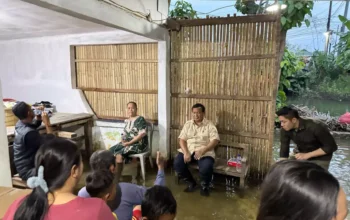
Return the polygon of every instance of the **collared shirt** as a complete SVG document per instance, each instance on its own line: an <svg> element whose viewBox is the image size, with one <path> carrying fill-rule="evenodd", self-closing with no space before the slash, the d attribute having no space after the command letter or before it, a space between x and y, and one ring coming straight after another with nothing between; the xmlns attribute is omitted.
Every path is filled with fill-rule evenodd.
<svg viewBox="0 0 350 220"><path fill-rule="evenodd" d="M196 148L202 147L203 146L207 146L211 141L216 140L220 141L219 135L217 129L214 124L210 121L204 118L202 122L198 125L192 120L186 122L180 134L179 139L181 139L187 142L187 147L191 154L193 154ZM215 153L214 149L206 153L202 156L210 156L214 158L215 158ZM183 153L181 149L178 150Z"/></svg>
<svg viewBox="0 0 350 220"><path fill-rule="evenodd" d="M299 118L299 128L288 131L281 129L281 142L280 157L287 158L289 157L289 149L291 139L297 146L298 152L302 153L306 153L311 152L320 148L326 153L326 155L309 159L312 160L325 160L330 161L332 157L333 152L338 149L337 145L333 137L325 124L322 123L322 122L310 119L305 119Z"/></svg>

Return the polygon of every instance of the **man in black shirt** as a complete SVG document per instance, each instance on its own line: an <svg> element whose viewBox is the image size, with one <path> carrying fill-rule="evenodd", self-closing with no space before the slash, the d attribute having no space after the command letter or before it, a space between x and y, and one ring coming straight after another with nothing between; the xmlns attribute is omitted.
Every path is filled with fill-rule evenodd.
<svg viewBox="0 0 350 220"><path fill-rule="evenodd" d="M320 165L326 169L328 169L334 151L336 151L338 147L333 137L330 133L326 125L321 122L315 121L311 119L304 119L299 117L298 111L289 107L284 107L275 113L278 115L281 125L281 135L280 142L281 140L280 157L282 159L289 159L289 153L290 143L291 139L297 146L294 150L295 154L295 159L300 160L308 160L316 163Z"/></svg>
<svg viewBox="0 0 350 220"><path fill-rule="evenodd" d="M52 134L52 131L48 115L44 112L40 115L35 116L33 111L29 105L24 102L19 102L14 106L12 110L14 114L19 120L15 127L15 137L13 146L14 148L14 163L17 171L22 179L25 180L34 175L34 163L35 155L42 143L42 139L37 129L44 122L46 128L47 134Z"/></svg>

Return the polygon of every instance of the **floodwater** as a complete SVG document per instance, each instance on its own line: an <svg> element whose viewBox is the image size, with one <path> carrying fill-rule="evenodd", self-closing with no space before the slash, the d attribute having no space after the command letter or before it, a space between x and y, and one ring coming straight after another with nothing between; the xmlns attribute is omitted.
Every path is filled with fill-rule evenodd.
<svg viewBox="0 0 350 220"><path fill-rule="evenodd" d="M350 102L348 101L336 101L332 100L316 99L308 99L296 97L288 97L287 103L289 104L302 105L308 106L310 108L316 107L315 108L318 112L328 113L328 111L331 116L339 116L344 114L345 112L350 111Z"/></svg>
<svg viewBox="0 0 350 220"><path fill-rule="evenodd" d="M177 220L199 220L203 219L212 220L255 220L259 201L259 191L260 193L259 183L253 183L248 177L247 186L244 190L239 190L233 186L233 179L227 179L223 176L215 176L214 181L215 188L212 191L210 197L206 198L199 195L199 190L193 193L184 193L183 190L186 186L182 183L178 184L171 168L166 171L166 184L172 191L178 203L178 209ZM330 172L339 180L347 195L347 199L349 202L349 211L350 208L350 136L348 139L342 138L335 138L339 148L334 155L330 167ZM146 186L152 186L156 175L156 170L147 167L147 177ZM277 161L279 152L279 131L275 132L275 140L273 152L273 156ZM131 182L131 176L128 176L128 168L125 166L125 175L122 181ZM80 189L84 184L85 177L83 177L79 186ZM85 170L84 174L89 171L89 167L85 166ZM198 171L193 175L198 177ZM350 216L347 218L350 220Z"/></svg>
<svg viewBox="0 0 350 220"><path fill-rule="evenodd" d="M233 179L227 179L222 176L215 176L214 181L215 187L212 191L210 197L206 198L199 195L199 191L192 193L184 193L183 190L186 186L183 184L177 184L173 171L170 167L166 174L166 179L167 185L172 191L178 203L178 207L177 220L202 220L200 219L214 220L218 219L223 220L255 220L258 207L260 190L259 183L253 183L248 177L247 186L244 190L239 190L233 186ZM330 167L330 172L337 178L347 194L347 199L349 202L349 211L350 209L350 136L347 138L335 138L339 148L334 155ZM339 115L350 109L349 103L342 103L324 100L320 102L315 101L311 103L306 100L296 100L293 104L302 104L310 107L315 106L320 111L327 112L324 110L330 111L330 115ZM275 131L275 139L273 151L273 156L277 161L279 153L279 130ZM155 168L152 172L148 167L146 186L152 186L156 175ZM126 176L122 178L125 181L131 181L131 177Z"/></svg>
<svg viewBox="0 0 350 220"><path fill-rule="evenodd" d="M178 203L178 211L177 220L195 220L206 219L213 220L217 219L224 220L255 220L259 201L259 185L248 180L247 188L241 191L231 186L231 182L228 182L222 175L214 178L215 188L208 199L199 195L199 191L192 193L185 193L181 191L186 187L184 184L177 185L173 174L170 171L167 176L167 185L172 191ZM336 140L339 147L338 151L334 154L330 167L330 172L339 180L347 195L350 211L350 136L349 139L341 138L343 139L337 138ZM279 142L279 132L276 130L274 149L274 158L278 160ZM147 185L152 185L152 180L148 180Z"/></svg>

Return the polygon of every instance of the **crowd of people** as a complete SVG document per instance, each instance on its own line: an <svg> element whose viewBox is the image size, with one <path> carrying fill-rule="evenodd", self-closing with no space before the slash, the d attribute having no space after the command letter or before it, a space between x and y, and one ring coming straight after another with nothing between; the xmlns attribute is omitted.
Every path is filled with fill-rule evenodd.
<svg viewBox="0 0 350 220"><path fill-rule="evenodd" d="M19 102L13 109L14 114L20 119L16 126L14 162L20 176L32 190L30 194L16 200L9 208L3 220L44 220L67 219L92 220L96 219L143 220L172 220L176 218L177 210L177 203L170 189L165 186L164 159L158 151L156 161L158 171L154 186L150 188L120 181L124 163L138 163L128 156L147 150L147 125L145 119L137 114L137 104L133 102L127 103L128 117L121 142L107 150L100 150L93 153L89 160L91 171L85 178L86 185L75 196L74 192L83 173L84 166L78 146L72 141L53 136L48 115L35 116L31 107L23 102ZM326 127L320 123L307 119L300 118L297 111L285 106L277 112L281 125L281 140L280 161L272 165L263 182L257 220L344 220L348 213L346 196L338 181L328 170L332 155L337 149L334 139ZM195 192L199 187L201 196L209 197L215 159L215 149L220 140L218 132L214 124L205 117L205 107L201 104L196 104L192 107L193 119L185 123L179 137L179 152L174 161L174 169L187 184L185 192ZM199 163L200 184L198 185L187 167L188 163ZM43 138L36 129L43 121L48 134ZM289 150L290 140L297 145L291 157Z"/></svg>

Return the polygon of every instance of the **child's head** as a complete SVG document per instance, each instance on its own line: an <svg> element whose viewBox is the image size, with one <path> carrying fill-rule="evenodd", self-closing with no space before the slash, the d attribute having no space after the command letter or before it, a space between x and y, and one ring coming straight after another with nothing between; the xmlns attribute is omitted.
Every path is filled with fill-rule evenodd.
<svg viewBox="0 0 350 220"><path fill-rule="evenodd" d="M107 202L108 201L114 200L116 196L116 185L114 175L108 170L105 169L101 170L95 170L91 173L87 175L86 180L86 189L90 196L93 197L100 198Z"/></svg>
<svg viewBox="0 0 350 220"><path fill-rule="evenodd" d="M142 215L144 220L171 220L175 219L176 215L177 205L176 201L171 192L167 187L161 186L154 186L147 190L144 196L141 207Z"/></svg>
<svg viewBox="0 0 350 220"><path fill-rule="evenodd" d="M89 163L90 163L90 166L93 171L98 170L108 170L114 173L115 171L116 164L115 157L111 151L105 150L100 150L95 152L91 155Z"/></svg>

